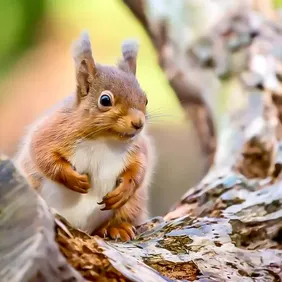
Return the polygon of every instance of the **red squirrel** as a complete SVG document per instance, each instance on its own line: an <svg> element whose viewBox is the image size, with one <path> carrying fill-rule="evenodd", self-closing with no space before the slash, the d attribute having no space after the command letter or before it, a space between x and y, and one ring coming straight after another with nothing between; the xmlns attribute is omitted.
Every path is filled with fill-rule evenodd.
<svg viewBox="0 0 282 282"><path fill-rule="evenodd" d="M150 183L154 166L154 147L150 138L146 132L146 108L148 100L136 78L136 65L138 49L137 41L127 40L122 45L122 58L116 67L98 64L93 58L89 36L87 32L83 32L79 40L75 42L73 52L76 74L76 92L31 125L19 151L15 159L16 165L29 182L40 194L46 200L47 204L68 220L73 226L91 234L96 234L118 240L128 241L135 238L135 227L145 221L147 217L148 187Z"/></svg>

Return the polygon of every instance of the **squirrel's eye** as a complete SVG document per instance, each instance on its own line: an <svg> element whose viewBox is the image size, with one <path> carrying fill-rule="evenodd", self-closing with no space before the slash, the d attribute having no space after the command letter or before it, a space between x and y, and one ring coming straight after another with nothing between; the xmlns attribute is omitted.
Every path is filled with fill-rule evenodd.
<svg viewBox="0 0 282 282"><path fill-rule="evenodd" d="M112 93L108 91L104 91L100 96L98 105L101 110L106 110L110 108L112 105L113 107L113 97Z"/></svg>
<svg viewBox="0 0 282 282"><path fill-rule="evenodd" d="M111 100L111 98L109 97L110 96L105 94L101 96L100 100L100 104L105 107L108 107L112 105Z"/></svg>
<svg viewBox="0 0 282 282"><path fill-rule="evenodd" d="M148 101L147 97L146 100L145 104L147 107Z"/></svg>

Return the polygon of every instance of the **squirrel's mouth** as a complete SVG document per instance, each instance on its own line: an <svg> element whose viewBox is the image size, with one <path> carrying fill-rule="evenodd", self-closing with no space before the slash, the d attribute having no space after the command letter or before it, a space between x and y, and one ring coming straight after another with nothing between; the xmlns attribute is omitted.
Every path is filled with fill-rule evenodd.
<svg viewBox="0 0 282 282"><path fill-rule="evenodd" d="M128 139L134 138L137 134L137 133L132 134L122 133L118 133L119 137L123 138Z"/></svg>
<svg viewBox="0 0 282 282"><path fill-rule="evenodd" d="M137 131L133 133L123 133L113 130L111 132L120 139L125 140L133 139L138 135L139 131Z"/></svg>
<svg viewBox="0 0 282 282"><path fill-rule="evenodd" d="M122 130L120 131L117 129L111 129L110 128L109 133L112 135L116 138L120 139L121 140L131 140L138 136L142 130L143 129L137 130L131 130L127 132L122 132Z"/></svg>

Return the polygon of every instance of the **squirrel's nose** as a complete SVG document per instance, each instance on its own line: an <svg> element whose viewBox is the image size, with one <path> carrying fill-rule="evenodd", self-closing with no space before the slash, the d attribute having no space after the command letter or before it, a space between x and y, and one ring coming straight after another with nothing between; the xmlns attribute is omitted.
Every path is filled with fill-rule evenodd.
<svg viewBox="0 0 282 282"><path fill-rule="evenodd" d="M131 121L131 123L132 127L136 129L137 130L141 129L142 128L144 124L142 120L141 119L137 121Z"/></svg>

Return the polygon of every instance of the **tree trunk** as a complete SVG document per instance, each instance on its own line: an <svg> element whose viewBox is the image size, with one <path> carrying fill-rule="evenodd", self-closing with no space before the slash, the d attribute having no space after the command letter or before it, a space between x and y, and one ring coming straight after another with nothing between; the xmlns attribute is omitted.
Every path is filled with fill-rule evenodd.
<svg viewBox="0 0 282 282"><path fill-rule="evenodd" d="M282 158L281 130L282 114L282 52L282 28L280 24L267 21L246 7L230 12L204 37L198 39L188 47L174 35L186 31L184 18L180 17L177 25L173 25L174 11L163 13L161 17L149 10L154 0L124 1L145 26L155 45L160 57L160 63L177 95L184 101L190 114L196 105L195 124L199 124L198 132L203 140L203 148L210 148L203 152L212 152L215 132L212 120L215 120L218 136L214 162L206 176L198 185L190 189L166 216L152 219L138 228L139 235L136 240L125 244L92 237L72 228L64 219L54 216L48 209L45 202L19 177L11 162L2 157L0 163L0 206L1 228L0 255L0 281L82 281L82 277L92 281L166 281L177 280L200 281L282 281L282 184L281 180ZM188 76L194 72L193 79L201 83L209 92L191 91ZM216 116L211 103L213 99L224 102L217 110ZM180 4L178 8L185 14L185 1L172 1ZM62 254L67 258L68 265Z"/></svg>

